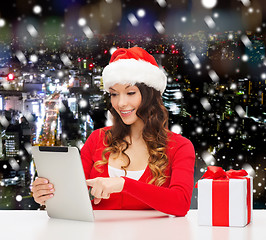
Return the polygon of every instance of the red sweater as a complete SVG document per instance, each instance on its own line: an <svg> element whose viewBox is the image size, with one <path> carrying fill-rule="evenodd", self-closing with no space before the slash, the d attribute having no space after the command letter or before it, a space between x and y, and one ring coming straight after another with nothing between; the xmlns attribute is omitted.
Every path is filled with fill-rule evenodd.
<svg viewBox="0 0 266 240"><path fill-rule="evenodd" d="M170 141L169 141L166 152L169 162L169 167L166 172L166 176L170 176L164 184L160 187L153 184L148 184L147 181L151 176L151 172L148 166L144 173L138 181L125 177L124 189L119 193L112 193L109 199L102 199L100 203L96 205L92 203L94 209L100 210L101 209L133 209L137 210L150 209L154 209L169 214L179 216L185 216L190 207L191 199L194 182L194 169L195 155L194 148L191 142L187 139L178 134L173 133L169 133L168 137ZM86 179L92 179L98 177L109 177L107 164L103 165L103 172L101 173L96 170L93 166L94 162L101 160L102 152L105 149L104 142L105 131L109 128L102 128L94 131L89 137L81 150L81 157Z"/></svg>

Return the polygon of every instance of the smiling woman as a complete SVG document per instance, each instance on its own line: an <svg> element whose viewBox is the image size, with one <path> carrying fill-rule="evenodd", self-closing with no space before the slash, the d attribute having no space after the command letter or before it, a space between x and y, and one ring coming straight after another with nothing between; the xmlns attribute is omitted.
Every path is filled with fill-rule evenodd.
<svg viewBox="0 0 266 240"><path fill-rule="evenodd" d="M87 185L91 187L91 193L94 197L93 204L93 209L155 209L171 215L184 216L189 211L194 181L194 167L195 155L192 143L187 139L168 130L168 113L163 104L161 95L166 87L166 76L158 66L154 58L142 48L136 47L128 49L120 48L113 53L109 64L103 71L103 81L105 90L110 93L110 100L108 108L113 117L113 125L94 131L89 137L81 150L81 155L85 176L87 180ZM51 196L49 189L44 183L39 187L35 183L35 201L42 203Z"/></svg>

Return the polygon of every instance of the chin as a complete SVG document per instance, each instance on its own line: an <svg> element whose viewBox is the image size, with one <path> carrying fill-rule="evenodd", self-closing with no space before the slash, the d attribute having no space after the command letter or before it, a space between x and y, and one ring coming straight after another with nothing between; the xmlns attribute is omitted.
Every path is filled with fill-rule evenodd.
<svg viewBox="0 0 266 240"><path fill-rule="evenodd" d="M127 121L123 121L124 124L128 126L130 126L134 123Z"/></svg>
<svg viewBox="0 0 266 240"><path fill-rule="evenodd" d="M137 121L131 120L132 121L128 120L124 120L123 118L121 118L124 124L129 126L135 123Z"/></svg>

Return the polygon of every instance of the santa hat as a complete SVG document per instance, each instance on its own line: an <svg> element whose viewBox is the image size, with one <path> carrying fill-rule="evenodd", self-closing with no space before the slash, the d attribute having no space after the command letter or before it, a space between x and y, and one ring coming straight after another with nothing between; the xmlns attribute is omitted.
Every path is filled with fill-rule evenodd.
<svg viewBox="0 0 266 240"><path fill-rule="evenodd" d="M128 48L130 49L121 48L117 49L112 55L109 64L104 69L102 74L104 89L109 92L109 88L118 83L121 84L129 84L134 85L137 83L143 83L150 87L152 87L161 92L162 95L166 87L167 82L167 78L163 71L159 68L153 56L143 49L138 47Z"/></svg>

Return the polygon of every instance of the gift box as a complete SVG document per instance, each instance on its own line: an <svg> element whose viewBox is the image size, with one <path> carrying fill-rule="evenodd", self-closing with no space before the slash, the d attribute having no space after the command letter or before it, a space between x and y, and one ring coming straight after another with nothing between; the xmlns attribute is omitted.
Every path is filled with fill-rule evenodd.
<svg viewBox="0 0 266 240"><path fill-rule="evenodd" d="M252 217L253 195L253 179L249 176L245 170L230 170L226 172L221 167L209 166L206 172L198 182L196 187L198 188L198 219L199 225L220 226L232 226L243 227L251 221Z"/></svg>

